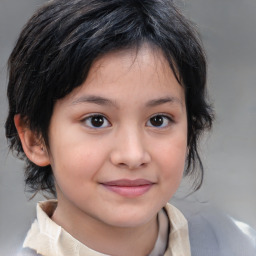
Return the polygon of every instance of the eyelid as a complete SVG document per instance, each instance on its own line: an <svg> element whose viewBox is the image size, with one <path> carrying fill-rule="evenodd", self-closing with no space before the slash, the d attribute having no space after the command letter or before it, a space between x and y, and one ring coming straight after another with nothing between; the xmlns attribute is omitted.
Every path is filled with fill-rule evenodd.
<svg viewBox="0 0 256 256"><path fill-rule="evenodd" d="M149 119L150 119L156 116L161 116L166 118L172 122L174 122L174 117L170 114L165 113L161 112L159 113L157 113L150 116Z"/></svg>

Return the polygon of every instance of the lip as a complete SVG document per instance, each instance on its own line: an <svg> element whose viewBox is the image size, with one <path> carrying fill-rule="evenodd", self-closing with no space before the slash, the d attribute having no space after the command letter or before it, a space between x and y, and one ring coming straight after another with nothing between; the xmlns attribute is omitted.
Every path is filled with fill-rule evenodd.
<svg viewBox="0 0 256 256"><path fill-rule="evenodd" d="M131 180L127 179L121 179L119 180L115 180L107 182L101 183L105 188L113 192L125 197L131 197L129 198L141 196L150 190L154 183L148 180L142 179Z"/></svg>

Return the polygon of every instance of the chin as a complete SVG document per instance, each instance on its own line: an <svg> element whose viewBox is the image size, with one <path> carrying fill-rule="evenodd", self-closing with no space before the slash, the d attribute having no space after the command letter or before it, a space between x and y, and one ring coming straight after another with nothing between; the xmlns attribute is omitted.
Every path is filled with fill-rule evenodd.
<svg viewBox="0 0 256 256"><path fill-rule="evenodd" d="M113 215L111 219L109 219L108 224L112 226L123 228L131 228L140 226L144 225L148 223L157 216L157 213L153 214L144 214L147 212L145 211L141 214L126 214L128 213L123 214Z"/></svg>

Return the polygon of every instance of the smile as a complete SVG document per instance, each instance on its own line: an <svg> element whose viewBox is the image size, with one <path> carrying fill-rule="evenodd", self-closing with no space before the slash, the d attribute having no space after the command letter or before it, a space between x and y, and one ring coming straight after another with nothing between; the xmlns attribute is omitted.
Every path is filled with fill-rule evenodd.
<svg viewBox="0 0 256 256"><path fill-rule="evenodd" d="M131 197L129 198L141 196L142 195L149 191L154 184L153 182L143 179L131 180L124 179L120 180L110 181L105 183L101 183L105 188L113 192L125 197Z"/></svg>

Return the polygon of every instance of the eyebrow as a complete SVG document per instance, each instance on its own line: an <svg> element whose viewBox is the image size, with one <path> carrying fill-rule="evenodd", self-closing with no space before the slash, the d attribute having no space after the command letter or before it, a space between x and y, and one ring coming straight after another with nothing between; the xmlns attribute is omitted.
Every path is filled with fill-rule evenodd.
<svg viewBox="0 0 256 256"><path fill-rule="evenodd" d="M99 105L115 107L116 108L118 108L118 105L113 101L109 99L100 96L90 95L86 95L88 96L83 96L78 98L73 101L72 101L71 105L76 105L82 103L91 103ZM150 100L146 103L146 107L154 107L168 103L176 103L180 104L183 109L183 104L181 100L179 98L175 97L162 97L160 98Z"/></svg>
<svg viewBox="0 0 256 256"><path fill-rule="evenodd" d="M87 96L83 96L78 98L73 101L72 101L71 105L76 105L82 103L93 103L99 105L112 106L117 107L117 105L112 101L108 99L104 98L100 96L89 95Z"/></svg>
<svg viewBox="0 0 256 256"><path fill-rule="evenodd" d="M149 107L153 107L164 104L169 103L179 103L183 108L183 104L182 102L179 98L175 97L161 97L163 98L155 99L151 100L147 102L146 106Z"/></svg>

